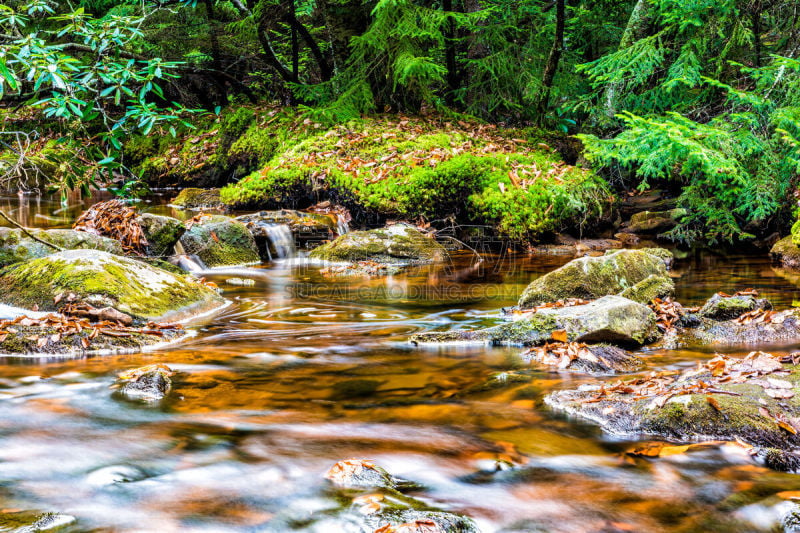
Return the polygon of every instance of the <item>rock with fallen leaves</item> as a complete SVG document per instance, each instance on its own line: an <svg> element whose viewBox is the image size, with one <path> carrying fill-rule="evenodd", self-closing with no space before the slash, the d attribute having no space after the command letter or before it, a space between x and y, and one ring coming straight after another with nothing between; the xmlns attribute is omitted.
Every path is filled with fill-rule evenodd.
<svg viewBox="0 0 800 533"><path fill-rule="evenodd" d="M84 318L71 317L58 314L49 314L39 318L20 316L13 319L0 321L0 354L19 356L63 356L84 355L94 353L125 353L139 351L147 347L174 341L186 334L179 325L148 323L138 327L130 327L110 320L94 321Z"/></svg>
<svg viewBox="0 0 800 533"><path fill-rule="evenodd" d="M96 249L122 256L125 253L121 244L113 239L89 233L67 229L44 230L40 229L31 229L27 231L38 239L45 241L65 250L78 249ZM55 253L57 249L37 241L28 236L21 229L0 228L0 267L43 257Z"/></svg>
<svg viewBox="0 0 800 533"><path fill-rule="evenodd" d="M175 373L165 364L153 364L123 372L118 375L118 381L119 393L126 398L134 400L155 401L163 399L172 390L172 377Z"/></svg>
<svg viewBox="0 0 800 533"><path fill-rule="evenodd" d="M772 309L772 305L767 299L758 299L758 293L754 290L751 289L738 292L732 295L721 293L714 294L702 307L698 313L700 317L723 321L735 319L749 312L755 311L759 309L764 310L768 310Z"/></svg>
<svg viewBox="0 0 800 533"><path fill-rule="evenodd" d="M131 258L113 255L106 252L91 250L70 250L8 267L0 273L0 293L8 304L41 311L58 311L66 304L85 304L97 309L109 307L131 317L138 323L165 320L180 320L221 306L225 302L217 291L189 277L170 272Z"/></svg>
<svg viewBox="0 0 800 533"><path fill-rule="evenodd" d="M544 303L569 298L582 298L589 299L618 294L653 276L657 278L669 278L663 258L644 251L636 250L619 250L612 253L597 257L581 257L533 281L525 290L519 300L518 305L522 308L528 308ZM662 297L668 295L661 292Z"/></svg>
<svg viewBox="0 0 800 533"><path fill-rule="evenodd" d="M800 338L800 310L794 309L781 311L765 310L760 308L743 314L736 319L723 321L708 319L702 319L697 326L680 331L672 346L710 345L719 347L727 345L748 345L753 346L765 344L781 344L796 343Z"/></svg>
<svg viewBox="0 0 800 533"><path fill-rule="evenodd" d="M460 342L523 345L537 345L549 341L556 332L563 332L565 342L604 343L627 346L638 346L658 340L660 333L656 324L656 314L646 306L618 296L606 296L597 300L581 305L561 307L541 307L534 313L520 313L510 322L486 329L466 331L430 332L413 335L410 340L416 344L427 343Z"/></svg>
<svg viewBox="0 0 800 533"><path fill-rule="evenodd" d="M20 533L33 532L56 531L62 531L74 527L77 520L74 516L60 513L13 509L3 509L0 513L0 531L11 531Z"/></svg>
<svg viewBox="0 0 800 533"><path fill-rule="evenodd" d="M570 370L594 374L609 374L639 371L644 365L642 359L623 349L609 345L590 345L574 342L570 343L555 341L528 350L522 354L525 359L560 370Z"/></svg>
<svg viewBox="0 0 800 533"><path fill-rule="evenodd" d="M388 532L403 533L477 533L478 529L471 519L454 513L447 512L434 508L415 498L402 493L403 485L398 483L390 474L369 460L357 459L349 459L335 464L324 476L342 492L341 500L350 499L351 505L343 507L335 516L322 518L314 530L321 531L338 531L359 533ZM370 491L353 496L355 489ZM280 515L275 522L282 520Z"/></svg>
<svg viewBox="0 0 800 533"><path fill-rule="evenodd" d="M152 256L168 256L173 255L175 246L186 229L184 223L172 217L144 213L139 215L136 220L141 227L148 244L145 248L147 255Z"/></svg>
<svg viewBox="0 0 800 533"><path fill-rule="evenodd" d="M587 385L575 390L554 392L545 398L546 403L554 407L599 423L610 432L625 434L649 434L685 442L711 439L738 440L752 446L792 452L800 443L800 367L791 356L778 357L764 352L752 352L747 357L735 358L721 355L681 373L671 371L655 372L643 376L608 384Z"/></svg>
<svg viewBox="0 0 800 533"><path fill-rule="evenodd" d="M388 488L394 489L397 484L390 474L370 460L354 459L350 459L337 462L331 467L324 477L337 486L347 488L357 487Z"/></svg>
<svg viewBox="0 0 800 533"><path fill-rule="evenodd" d="M261 261L256 243L251 233L243 223L232 218L220 215L199 215L186 222L187 231L181 237L179 241L185 254L197 255L207 267L234 266L257 264Z"/></svg>
<svg viewBox="0 0 800 533"><path fill-rule="evenodd" d="M310 254L311 258L327 261L349 263L356 265L360 262L368 262L402 268L415 265L431 264L446 259L448 255L444 247L432 237L407 224L395 224L382 229L350 232L340 236L331 242L315 248ZM351 272L342 272L348 275Z"/></svg>
<svg viewBox="0 0 800 533"><path fill-rule="evenodd" d="M220 189L185 188L176 197L171 200L171 205L181 208L194 210L205 209L214 209L223 207L220 200Z"/></svg>

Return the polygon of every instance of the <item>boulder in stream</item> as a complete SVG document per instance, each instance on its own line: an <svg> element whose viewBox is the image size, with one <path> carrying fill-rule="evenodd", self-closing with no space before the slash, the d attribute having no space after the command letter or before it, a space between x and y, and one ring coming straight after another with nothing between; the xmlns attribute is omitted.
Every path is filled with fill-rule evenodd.
<svg viewBox="0 0 800 533"><path fill-rule="evenodd" d="M220 189L183 188L176 198L171 200L171 205L181 208L188 209L202 209L206 208L217 209L222 207L220 196Z"/></svg>
<svg viewBox="0 0 800 533"><path fill-rule="evenodd" d="M735 319L746 313L760 309L767 310L772 309L772 305L767 299L758 299L756 295L752 294L737 294L732 296L728 296L718 293L707 300L698 313L700 317L723 321Z"/></svg>
<svg viewBox="0 0 800 533"><path fill-rule="evenodd" d="M49 512L32 511L4 510L0 512L0 531L7 531L17 533L28 533L54 531L58 531L73 525L78 521L75 517L66 514Z"/></svg>
<svg viewBox="0 0 800 533"><path fill-rule="evenodd" d="M400 267L429 264L445 259L448 255L444 247L434 239L426 235L413 226L405 224L397 224L381 229L350 232L340 236L333 241L322 245L311 251L310 258L334 262L345 262L355 264L363 261Z"/></svg>
<svg viewBox="0 0 800 533"><path fill-rule="evenodd" d="M183 249L185 254L196 255L207 267L236 266L256 264L261 261L255 241L250 232L244 224L230 217L219 215L202 215L193 220L187 231L181 237L179 242Z"/></svg>
<svg viewBox="0 0 800 533"><path fill-rule="evenodd" d="M721 355L681 374L662 372L609 384L585 385L576 390L557 391L547 396L544 401L555 408L594 421L610 432L620 434L649 434L685 442L712 439L739 440L752 446L773 450L770 465L774 467L779 463L774 457L782 452L792 453L800 444L800 367L792 356L778 357L762 352L753 352L741 359Z"/></svg>
<svg viewBox="0 0 800 533"><path fill-rule="evenodd" d="M616 346L603 344L597 345L588 345L581 343L569 343L555 342L532 348L522 353L523 358L553 368L570 370L592 374L610 374L632 372L643 369L644 361L640 358L625 350Z"/></svg>
<svg viewBox="0 0 800 533"><path fill-rule="evenodd" d="M168 256L174 254L174 247L186 230L185 224L179 220L169 217L145 213L138 216L136 220L141 227L147 242L147 253L151 256Z"/></svg>
<svg viewBox="0 0 800 533"><path fill-rule="evenodd" d="M519 300L518 305L522 308L530 308L544 303L573 298L593 299L608 295L619 294L628 289L631 296L641 297L650 297L654 292L650 290L641 290L641 296L635 286L643 281L648 288L659 287L663 290L654 291L661 297L668 294L663 294L670 286L669 277L664 259L658 255L645 250L620 250L597 257L582 257L571 261L565 265L534 280L525 290Z"/></svg>
<svg viewBox="0 0 800 533"><path fill-rule="evenodd" d="M561 332L567 342L608 343L626 346L638 346L657 340L660 334L656 325L656 316L649 307L613 294L582 305L542 308L535 312L526 314L514 321L487 329L468 331L431 332L416 334L409 339L414 343L466 342L520 345L537 345L551 340L555 332Z"/></svg>
<svg viewBox="0 0 800 533"><path fill-rule="evenodd" d="M105 237L84 232L67 229L44 230L40 229L29 229L28 232L36 237L66 250L77 249L90 249L99 250L123 256L124 250L118 241ZM59 251L31 238L20 229L0 228L0 267L47 256Z"/></svg>
<svg viewBox="0 0 800 533"><path fill-rule="evenodd" d="M671 210L659 211L645 211L636 213L632 215L627 227L621 231L635 234L656 234L665 232L677 226L682 218L687 215L687 210L680 208L669 209Z"/></svg>
<svg viewBox="0 0 800 533"><path fill-rule="evenodd" d="M133 259L95 250L71 250L7 267L0 271L0 293L8 304L28 308L37 308L41 311L57 311L60 306L59 296L74 295L71 299L78 303L85 303L97 308L110 307L128 315L141 322L164 320L179 320L220 306L225 302L215 290L189 277L175 274Z"/></svg>
<svg viewBox="0 0 800 533"><path fill-rule="evenodd" d="M327 513L330 516L318 516L317 525L320 531L335 531L359 533L478 533L477 527L470 518L431 507L422 501L402 493L403 485L387 472L370 461L351 459L345 461L341 461L332 467L325 476L330 481L342 491L341 498L351 502L349 506ZM353 489L359 489L370 492L354 495Z"/></svg>
<svg viewBox="0 0 800 533"><path fill-rule="evenodd" d="M167 366L163 364L154 364L124 372L118 375L119 385L119 393L128 399L134 400L155 401L163 399L172 390L172 382L171 378L175 373Z"/></svg>
<svg viewBox="0 0 800 533"><path fill-rule="evenodd" d="M774 245L770 251L770 254L774 260L782 266L788 269L800 269L800 247L793 240L791 235L780 240Z"/></svg>

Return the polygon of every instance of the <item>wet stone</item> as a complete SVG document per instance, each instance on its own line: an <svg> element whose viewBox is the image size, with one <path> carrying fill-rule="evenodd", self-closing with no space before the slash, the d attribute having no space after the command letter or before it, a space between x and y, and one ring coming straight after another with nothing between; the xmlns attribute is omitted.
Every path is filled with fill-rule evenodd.
<svg viewBox="0 0 800 533"><path fill-rule="evenodd" d="M760 309L768 310L772 309L772 305L767 299L759 299L751 295L742 295L726 296L719 294L714 294L702 307L698 313L700 317L723 321L735 319L748 312Z"/></svg>
<svg viewBox="0 0 800 533"><path fill-rule="evenodd" d="M134 400L157 401L162 399L168 395L172 388L172 382L171 377L175 374L168 366L161 364L155 364L125 372L119 375L120 384L119 393L128 399Z"/></svg>

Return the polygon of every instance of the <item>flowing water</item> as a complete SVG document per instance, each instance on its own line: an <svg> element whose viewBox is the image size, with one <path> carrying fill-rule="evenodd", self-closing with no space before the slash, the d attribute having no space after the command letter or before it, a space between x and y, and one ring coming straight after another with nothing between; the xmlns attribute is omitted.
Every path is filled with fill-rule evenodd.
<svg viewBox="0 0 800 533"><path fill-rule="evenodd" d="M515 348L473 346L413 347L406 340L410 334L426 330L484 326L498 322L501 307L512 305L529 280L569 260L559 256L487 255L477 269L473 253L458 254L444 271L418 270L386 278L331 281L320 275L319 266L298 259L267 262L251 287L222 286L233 305L193 326L198 334L185 344L156 352L62 360L8 358L0 361L0 511L38 509L76 516L74 531L322 531L314 520L341 504L323 475L334 462L350 458L369 459L419 486L411 494L434 506L473 517L483 532L770 531L785 505L776 493L800 489L800 476L776 473L755 465L745 454L723 447L652 459L630 459L623 452L649 438L606 435L593 425L552 412L541 400L547 392L598 380L578 373L551 371L524 363ZM697 305L713 293L755 287L781 308L800 298L797 281L773 269L766 257L694 253L677 263L675 272L680 302ZM158 362L177 370L173 393L159 404L122 401L110 389L120 371ZM0 205L28 225L64 227L82 207L65 209L41 199L22 205L16 197L0 199ZM688 367L711 352L643 350L649 369ZM513 463L513 468L496 471L497 459ZM155 201L153 211L167 212Z"/></svg>

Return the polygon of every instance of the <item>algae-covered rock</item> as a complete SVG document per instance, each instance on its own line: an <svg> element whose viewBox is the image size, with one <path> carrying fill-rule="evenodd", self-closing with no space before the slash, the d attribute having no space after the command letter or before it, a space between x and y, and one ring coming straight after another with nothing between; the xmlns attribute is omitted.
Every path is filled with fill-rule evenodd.
<svg viewBox="0 0 800 533"><path fill-rule="evenodd" d="M675 287L670 277L651 275L645 279L622 291L619 295L639 303L648 304L655 299L668 297L674 293Z"/></svg>
<svg viewBox="0 0 800 533"><path fill-rule="evenodd" d="M215 189L185 188L180 192L176 198L172 199L171 204L177 207L189 209L216 208L221 208L222 204L220 198L220 189Z"/></svg>
<svg viewBox="0 0 800 533"><path fill-rule="evenodd" d="M668 373L633 379L616 386L587 385L578 389L554 392L545 398L546 404L596 422L612 433L623 434L637 434L644 433L681 441L724 439L738 439L750 445L792 451L800 444L800 436L794 428L800 414L800 366L781 363L779 359L768 354L755 352L743 359L719 357L703 366L700 370L691 369L678 376Z"/></svg>
<svg viewBox="0 0 800 533"><path fill-rule="evenodd" d="M174 274L133 259L93 250L71 250L7 267L0 272L0 293L9 304L29 308L36 306L42 311L56 311L58 306L53 299L60 294L74 294L78 300L99 308L110 307L140 320L176 319L212 309L225 302L216 291L190 278Z"/></svg>
<svg viewBox="0 0 800 533"><path fill-rule="evenodd" d="M180 241L185 254L198 256L206 266L210 267L243 265L260 263L260 258L257 246L253 237L250 232L244 224L232 218L220 215L207 215L192 224L189 230L181 236Z"/></svg>
<svg viewBox="0 0 800 533"><path fill-rule="evenodd" d="M137 221L141 226L148 243L147 250L148 255L153 256L165 256L173 254L175 245L186 230L184 223L174 218L165 216L155 215L146 213L138 216Z"/></svg>
<svg viewBox="0 0 800 533"><path fill-rule="evenodd" d="M670 209L672 210L660 211L646 211L632 214L629 224L623 231L632 233L643 234L655 234L663 232L673 228L679 224L681 218L687 215L687 210L680 208Z"/></svg>
<svg viewBox="0 0 800 533"><path fill-rule="evenodd" d="M771 249L770 254L775 261L779 263L784 267L790 269L800 269L800 247L793 241L793 237L790 235L778 241Z"/></svg>
<svg viewBox="0 0 800 533"><path fill-rule="evenodd" d="M620 250L600 257L584 257L576 259L559 268L533 281L525 290L520 298L518 305L523 308L528 308L545 303L571 298L591 299L619 293L652 276L663 278L668 278L666 266L662 258L646 252L637 250Z"/></svg>
<svg viewBox="0 0 800 533"><path fill-rule="evenodd" d="M310 257L323 260L341 262L374 261L380 263L409 265L434 263L447 257L447 252L443 246L414 227L404 224L396 224L386 228L367 231L357 231L344 234L333 241L318 247L311 252Z"/></svg>
<svg viewBox="0 0 800 533"><path fill-rule="evenodd" d="M607 296L584 305L556 308L543 308L532 314L518 320L483 330L421 333L411 337L411 343L467 342L521 345L535 345L550 340L554 331L564 331L569 342L606 343L637 346L655 341L660 336L656 323L656 316L649 307L618 296Z"/></svg>
<svg viewBox="0 0 800 533"><path fill-rule="evenodd" d="M722 321L735 319L748 312L758 309L772 309L771 303L765 299L758 299L754 296L750 295L744 295L724 296L720 294L715 294L703 305L698 314L702 317Z"/></svg>
<svg viewBox="0 0 800 533"><path fill-rule="evenodd" d="M31 229L28 232L36 237L66 250L77 249L94 249L120 255L124 253L121 245L118 241L97 235L68 229L55 229L51 230ZM58 251L29 237L20 229L0 228L0 267L15 263L43 257Z"/></svg>

